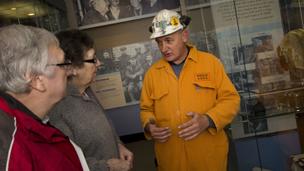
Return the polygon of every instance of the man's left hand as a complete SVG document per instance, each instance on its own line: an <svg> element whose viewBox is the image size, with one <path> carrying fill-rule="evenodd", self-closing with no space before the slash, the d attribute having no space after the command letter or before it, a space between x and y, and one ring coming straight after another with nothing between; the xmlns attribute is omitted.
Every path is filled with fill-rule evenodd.
<svg viewBox="0 0 304 171"><path fill-rule="evenodd" d="M193 118L177 127L180 129L181 129L178 133L179 137L182 138L187 141L188 140L190 140L196 137L202 132L206 130L209 126L209 121L207 116L205 115L199 115L198 113L192 112L188 112L187 115Z"/></svg>

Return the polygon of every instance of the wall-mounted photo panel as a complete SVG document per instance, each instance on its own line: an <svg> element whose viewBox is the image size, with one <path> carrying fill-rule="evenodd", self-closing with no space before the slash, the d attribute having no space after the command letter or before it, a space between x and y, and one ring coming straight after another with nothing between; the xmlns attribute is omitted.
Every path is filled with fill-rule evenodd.
<svg viewBox="0 0 304 171"><path fill-rule="evenodd" d="M145 41L147 42L142 42L125 45L117 46L109 49L97 50L96 53L97 58L101 61L101 65L98 70L96 80L92 87L96 95L105 109L107 109L129 105L138 104L139 99L142 86L142 83L145 73L154 62L158 60L161 56L156 43L151 41Z"/></svg>
<svg viewBox="0 0 304 171"><path fill-rule="evenodd" d="M180 6L179 0L165 0L167 1L159 0L77 0L77 5L76 5L78 9L77 13L78 19L78 23L79 27L83 29L88 28L101 26L116 23L129 21L142 18L154 16L156 12L160 11L162 9L174 9L178 10Z"/></svg>
<svg viewBox="0 0 304 171"><path fill-rule="evenodd" d="M112 50L110 47L109 49L105 49L97 51L96 50L96 54L97 58L101 61L101 66L98 68L97 75L105 74L114 72L118 72L119 70L118 66L117 66L113 55Z"/></svg>

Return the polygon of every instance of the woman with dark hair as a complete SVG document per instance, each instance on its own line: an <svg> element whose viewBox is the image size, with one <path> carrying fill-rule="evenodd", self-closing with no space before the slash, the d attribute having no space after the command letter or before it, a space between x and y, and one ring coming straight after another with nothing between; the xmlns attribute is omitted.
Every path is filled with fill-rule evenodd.
<svg viewBox="0 0 304 171"><path fill-rule="evenodd" d="M67 89L67 96L54 107L50 114L50 121L58 128L72 139L77 144L82 148L88 164L91 171L103 170L126 171L131 169L133 160L133 155L120 141L113 127L106 116L102 107L89 87L94 80L97 69L100 65L100 61L96 58L95 51L93 47L93 40L86 34L78 30L71 30L69 31L63 31L57 34L61 47L65 53L65 58L71 61L73 74L69 79L69 83Z"/></svg>

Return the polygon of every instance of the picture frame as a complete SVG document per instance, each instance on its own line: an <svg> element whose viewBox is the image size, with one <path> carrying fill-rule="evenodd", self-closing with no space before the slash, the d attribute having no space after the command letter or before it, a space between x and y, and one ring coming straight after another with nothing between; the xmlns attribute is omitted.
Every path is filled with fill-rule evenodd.
<svg viewBox="0 0 304 171"><path fill-rule="evenodd" d="M103 26L113 24L134 20L151 17L155 15L159 11L162 9L166 9L179 10L180 6L179 0L168 0L164 1L158 0L100 0L76 0L77 11L76 13L78 24L79 29L84 29Z"/></svg>
<svg viewBox="0 0 304 171"><path fill-rule="evenodd" d="M156 43L151 40L147 41L133 43L121 45L109 48L104 49L96 50L96 54L97 58L101 61L101 64L97 71L97 75L95 80L91 87L97 98L98 98L104 109L108 109L131 105L139 104L140 92L145 72L148 70L151 65L161 58L161 54Z"/></svg>

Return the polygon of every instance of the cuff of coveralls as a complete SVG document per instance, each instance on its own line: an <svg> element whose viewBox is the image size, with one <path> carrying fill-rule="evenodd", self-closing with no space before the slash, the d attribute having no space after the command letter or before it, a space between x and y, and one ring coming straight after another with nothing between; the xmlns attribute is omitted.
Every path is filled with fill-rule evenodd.
<svg viewBox="0 0 304 171"><path fill-rule="evenodd" d="M215 124L213 120L208 113L204 114L207 116L209 122L209 126L207 130L208 130L208 131L211 135L215 135L217 133L217 129Z"/></svg>
<svg viewBox="0 0 304 171"><path fill-rule="evenodd" d="M144 126L143 125L144 130L143 128L144 135L147 140L151 140L152 138L150 134L147 130L146 127L148 123L149 125L150 121L151 120L148 121L143 124Z"/></svg>

